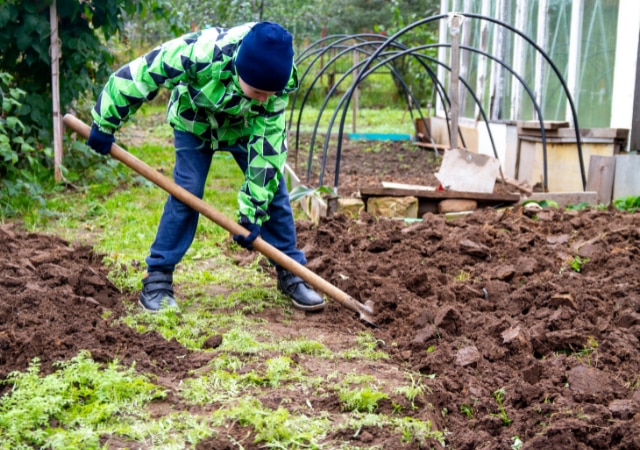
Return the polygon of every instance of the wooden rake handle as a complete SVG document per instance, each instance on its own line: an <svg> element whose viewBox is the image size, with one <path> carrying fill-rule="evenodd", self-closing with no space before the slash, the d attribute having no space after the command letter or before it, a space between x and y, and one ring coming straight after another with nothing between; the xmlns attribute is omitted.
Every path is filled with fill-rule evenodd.
<svg viewBox="0 0 640 450"><path fill-rule="evenodd" d="M110 155L169 193L174 197L208 218L232 234L248 236L249 231L224 215L199 198L161 174L114 143L111 148ZM367 301L364 305L338 288L331 284L259 237L253 243L254 248L280 266L298 276L315 288L349 309L360 314L360 318L371 325L375 325L373 321L373 302ZM89 137L90 127L71 114L67 114L62 118L65 125L85 138Z"/></svg>

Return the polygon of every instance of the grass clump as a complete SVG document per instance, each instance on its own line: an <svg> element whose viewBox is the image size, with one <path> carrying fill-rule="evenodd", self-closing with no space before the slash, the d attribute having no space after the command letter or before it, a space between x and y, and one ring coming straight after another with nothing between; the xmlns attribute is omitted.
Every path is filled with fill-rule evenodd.
<svg viewBox="0 0 640 450"><path fill-rule="evenodd" d="M376 338L369 332L359 332L355 339L358 347L349 349L339 353L338 356L347 359L362 359L375 360L388 359L389 355L378 348L385 343Z"/></svg>
<svg viewBox="0 0 640 450"><path fill-rule="evenodd" d="M362 387L364 388L350 389L344 389L339 392L339 396L343 411L354 411L372 413L377 410L379 401L385 399L389 399L389 397L386 393L375 390L370 387Z"/></svg>
<svg viewBox="0 0 640 450"><path fill-rule="evenodd" d="M220 421L217 425L221 426L230 419L237 422L240 426L251 427L255 435L253 442L257 444L263 442L265 447L282 449L321 448L320 441L325 435L330 425L327 419L320 417L310 417L303 415L292 415L286 408L280 407L276 410L265 408L257 398L243 398L236 405L218 410L213 414L214 420Z"/></svg>
<svg viewBox="0 0 640 450"><path fill-rule="evenodd" d="M222 403L231 401L239 397L249 388L276 388L287 382L296 382L302 380L303 376L302 371L294 366L294 362L288 356L278 356L267 360L262 365L255 360L257 368L246 373L240 374L236 370L240 370L244 366L235 361L231 364L219 365L206 375L197 378L184 380L180 389L182 397L189 403L201 405L217 402ZM228 362L232 362L228 355L222 357Z"/></svg>
<svg viewBox="0 0 640 450"><path fill-rule="evenodd" d="M444 448L446 444L445 438L446 432L432 429L432 424L430 420L423 421L419 419L410 417L405 417L399 418L376 414L368 413L354 413L338 428L343 429L351 429L355 430L354 437L358 436L364 428L388 428L393 431L400 434L400 441L405 444L416 443L422 448L426 445L428 440L435 440Z"/></svg>
<svg viewBox="0 0 640 450"><path fill-rule="evenodd" d="M151 401L165 396L165 392L148 381L146 377L135 373L134 366L124 370L116 360L103 368L91 359L88 352L82 352L70 361L55 364L61 369L44 378L40 377L40 362L36 358L25 373L16 372L10 373L5 382L13 385L11 393L0 398L0 421L1 449L9 449L39 447L64 448L98 448L101 434L125 434L140 420L148 416L143 406Z"/></svg>
<svg viewBox="0 0 640 450"><path fill-rule="evenodd" d="M413 375L409 374L409 377L412 383L408 386L401 386L394 388L393 392L397 394L404 394L407 400L410 402L412 409L417 409L415 402L416 398L423 395L425 391L429 389L427 386L422 384L421 378L414 378Z"/></svg>

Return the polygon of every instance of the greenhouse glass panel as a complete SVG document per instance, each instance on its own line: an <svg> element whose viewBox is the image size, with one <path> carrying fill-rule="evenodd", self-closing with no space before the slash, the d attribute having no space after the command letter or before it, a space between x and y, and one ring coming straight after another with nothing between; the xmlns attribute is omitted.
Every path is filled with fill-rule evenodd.
<svg viewBox="0 0 640 450"><path fill-rule="evenodd" d="M575 91L575 96L578 112L579 125L584 128L609 127L610 123L613 87L613 81L619 0L584 0L584 7L581 34L578 76Z"/></svg>
<svg viewBox="0 0 640 450"><path fill-rule="evenodd" d="M514 55L514 67L517 67L515 63L515 58L524 58L523 70L517 73L524 81L535 97L535 65L537 50L529 43L525 41L523 44L523 55ZM518 117L511 117L511 119L518 120L531 120L535 119L533 101L520 81L513 77L514 89L520 89L520 111ZM536 34L537 36L539 0L526 2L526 14L525 29L519 30L535 42Z"/></svg>
<svg viewBox="0 0 640 450"><path fill-rule="evenodd" d="M547 53L560 72L565 81L568 74L568 69L570 37L572 0L549 0L547 14L547 24L545 40ZM564 121L567 102L567 96L557 75L545 61L543 65L543 75L541 104L544 120Z"/></svg>

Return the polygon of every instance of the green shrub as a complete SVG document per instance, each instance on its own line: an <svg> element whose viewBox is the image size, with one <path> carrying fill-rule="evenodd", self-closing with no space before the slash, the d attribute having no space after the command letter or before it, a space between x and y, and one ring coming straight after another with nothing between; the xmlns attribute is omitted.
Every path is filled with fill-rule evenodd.
<svg viewBox="0 0 640 450"><path fill-rule="evenodd" d="M42 181L50 177L52 170L53 152L51 148L40 146L33 138L25 134L26 130L20 119L16 116L16 112L22 105L21 101L25 96L25 92L12 84L13 76L0 71L0 94L2 102L2 113L0 117L0 210L11 215L13 208L9 202L11 198L22 196L29 198L35 203L44 204Z"/></svg>

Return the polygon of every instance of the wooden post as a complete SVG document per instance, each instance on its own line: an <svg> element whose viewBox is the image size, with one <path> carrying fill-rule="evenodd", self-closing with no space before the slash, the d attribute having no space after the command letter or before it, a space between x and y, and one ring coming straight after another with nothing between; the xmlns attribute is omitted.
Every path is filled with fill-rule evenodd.
<svg viewBox="0 0 640 450"><path fill-rule="evenodd" d="M451 104L450 111L451 125L450 148L454 149L458 147L458 139L459 99L459 48L460 30L462 17L455 13L450 19L451 45L451 73L450 94Z"/></svg>
<svg viewBox="0 0 640 450"><path fill-rule="evenodd" d="M63 154L62 125L62 117L60 113L59 82L59 68L60 46L58 35L58 24L56 0L53 0L50 9L50 25L51 29L50 46L51 65L52 87L53 118L54 156L54 166L55 180L58 182L62 180L62 176L61 169Z"/></svg>

